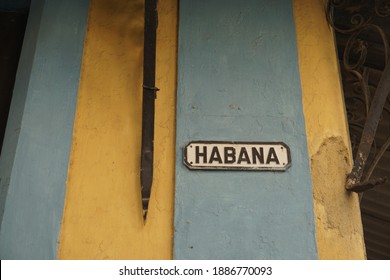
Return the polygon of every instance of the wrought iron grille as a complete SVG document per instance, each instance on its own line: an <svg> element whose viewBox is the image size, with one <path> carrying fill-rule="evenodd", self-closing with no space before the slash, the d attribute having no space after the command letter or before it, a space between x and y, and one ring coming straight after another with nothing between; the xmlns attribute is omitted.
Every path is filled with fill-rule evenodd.
<svg viewBox="0 0 390 280"><path fill-rule="evenodd" d="M354 167L347 179L346 186L347 191L362 192L372 188L376 185L385 183L387 177L372 178L373 172L381 159L390 146L390 126L387 127L387 139L379 142L375 137L378 127L386 123L390 116L390 72L388 35L390 31L390 1L375 0L365 1L332 0L328 2L326 13L328 21L338 35L344 47L342 51L342 71L346 96L346 103L351 140L354 154Z"/></svg>
<svg viewBox="0 0 390 280"><path fill-rule="evenodd" d="M390 176L390 108L389 85L390 79L389 68L390 8L390 1L366 0L353 0L336 1L328 1L326 12L329 24L334 28L338 50L350 135L354 158L354 168L346 183L347 190L360 192L361 202L361 214L367 255L367 259L390 259L390 179L385 182L385 178Z"/></svg>

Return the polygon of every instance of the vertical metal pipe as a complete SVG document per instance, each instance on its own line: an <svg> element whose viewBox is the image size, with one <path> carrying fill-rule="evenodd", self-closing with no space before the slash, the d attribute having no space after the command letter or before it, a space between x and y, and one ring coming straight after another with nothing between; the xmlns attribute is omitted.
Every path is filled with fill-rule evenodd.
<svg viewBox="0 0 390 280"><path fill-rule="evenodd" d="M141 159L141 188L143 211L144 222L146 222L147 213L153 180L153 176L154 126L155 102L157 88L155 86L155 75L156 53L156 40L157 18L157 0L145 0L145 14L144 37L144 55L143 78L143 94L142 117L142 136Z"/></svg>

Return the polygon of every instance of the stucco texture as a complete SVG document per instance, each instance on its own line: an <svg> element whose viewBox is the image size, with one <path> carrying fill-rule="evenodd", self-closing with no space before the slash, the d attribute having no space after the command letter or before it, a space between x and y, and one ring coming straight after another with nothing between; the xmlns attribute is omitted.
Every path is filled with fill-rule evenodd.
<svg viewBox="0 0 390 280"><path fill-rule="evenodd" d="M140 186L141 127L143 50L143 19L144 1L140 0L133 1L121 0L108 1L104 0L91 0L85 45L70 164L67 182L67 189L63 221L60 239L58 258L63 259L167 259L172 258L174 166L175 89L176 73L177 0L159 1L159 26L157 32L157 53L156 86L160 89L156 102L154 178L147 223L143 223Z"/></svg>
<svg viewBox="0 0 390 280"><path fill-rule="evenodd" d="M314 205L316 220L316 239L320 259L365 259L365 250L360 213L358 195L353 193L348 193L345 189L346 176L351 170L352 159L342 90L339 73L333 33L326 21L325 12L325 0L294 0L295 19L297 34L299 59L303 97L303 104L313 186Z"/></svg>
<svg viewBox="0 0 390 280"><path fill-rule="evenodd" d="M304 120L292 0L248 0L244 1L232 0L181 0L179 16L177 119L176 148L177 152L176 165L175 216L174 259L317 259L312 189ZM190 141L257 141L284 142L291 149L292 166L284 172L228 171L214 171L190 170L183 165L183 149Z"/></svg>
<svg viewBox="0 0 390 280"><path fill-rule="evenodd" d="M32 1L17 73L0 163L0 220L1 224L0 237L0 259L55 259L62 215L69 158L72 140L73 123L76 106L82 54L88 9L88 0L50 1L36 0Z"/></svg>
<svg viewBox="0 0 390 280"><path fill-rule="evenodd" d="M268 32L246 35L247 30L230 34L225 38L229 53L217 60L225 68L205 68L191 78L200 79L207 69L214 75L231 68L231 79L246 79L239 69L229 65L229 58L242 42L230 40L236 36L245 38L253 57L265 49L272 55L255 58L277 68L259 70L259 64L237 56L237 60L250 66L249 75L261 73L248 84L208 78L210 82L207 88L199 81L200 87L184 86L180 89L182 104L177 110L178 115L188 115L188 119L182 119L181 133L175 157L175 118L177 35L177 0L159 1L159 25L157 37L157 76L156 85L160 90L156 101L155 176L147 224L143 226L139 175L141 138L143 31L143 0L91 0L86 38L68 177L66 199L58 255L59 259L168 259L173 257L173 223L175 158L178 169L179 193L177 199L176 258L223 258L317 258L317 251L320 259L365 259L364 246L357 195L348 193L344 189L345 178L351 167L351 154L332 32L325 21L323 0L297 0L293 2L298 46L300 78L303 98L300 93L298 77L291 73L298 73L298 66L291 60L296 54L295 49L278 53L277 47L286 47L283 40L275 46L270 44L281 38ZM243 182L236 174L232 176L194 173L189 176L182 162L182 149L191 139L213 140L230 137L234 140L262 139L271 141L282 140L293 146L293 161L302 162L284 174L273 174L264 179L251 172ZM215 52L207 52L202 44L188 68L197 65L199 57L212 61L218 57L221 45L206 33L204 38ZM278 110L267 104L262 111L251 102L244 102L241 95L233 95L234 90L238 92L249 92L258 104L273 101ZM295 98L271 100L274 95L263 92L273 92L277 86ZM277 25L266 9L261 9L267 20L289 36L296 35L287 31L285 26ZM297 237L295 243L289 238L291 229L290 222L298 233L307 234L308 238ZM238 131L245 133L248 122L253 128L251 134L233 133L229 128L235 124ZM303 119L297 112L302 97L306 136L301 126ZM266 77L290 77L286 83L270 82ZM293 22L286 10L276 9L280 14L278 18ZM234 31L232 22L222 16L219 22ZM267 1L268 9L276 5L285 5L289 1ZM252 11L249 7L235 18L238 23L248 20L241 15ZM228 228L210 235L211 228L236 227L234 233ZM247 185L248 196L244 195L235 187ZM281 118L279 128L275 129L275 113ZM286 200L274 212L275 202ZM308 173L307 157L310 159L311 180ZM302 174L287 177L298 168ZM253 94L260 86L264 95ZM207 95L206 90L214 89L215 95ZM197 98L188 97L195 88ZM250 227L252 231L241 231L240 227ZM298 186L304 188L305 193L295 190ZM314 219L312 215L312 196L314 200ZM183 61L188 62L191 57L183 56ZM206 15L198 12L199 17L207 19ZM226 5L235 1L219 1ZM288 203L297 210L292 213ZM263 193L258 192L259 187L266 189ZM200 1L206 6L211 1ZM274 225L271 231L265 225ZM317 247L313 238L315 229ZM287 62L294 66L285 68ZM259 116L265 124L258 123ZM280 219L274 224L276 214ZM211 32L215 25L205 31ZM286 183L291 185L286 192ZM185 70L179 66L178 72Z"/></svg>

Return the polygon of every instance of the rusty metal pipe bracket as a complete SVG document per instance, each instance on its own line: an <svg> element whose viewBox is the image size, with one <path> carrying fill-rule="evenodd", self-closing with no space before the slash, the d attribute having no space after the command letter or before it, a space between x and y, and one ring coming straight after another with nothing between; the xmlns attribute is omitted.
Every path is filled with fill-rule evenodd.
<svg viewBox="0 0 390 280"><path fill-rule="evenodd" d="M343 53L343 66L346 71L357 79L363 96L361 99L365 105L366 117L357 151L355 155L354 164L351 173L348 174L345 187L347 191L351 191L360 193L373 188L377 185L385 183L387 178L370 179L375 167L389 146L389 140L387 140L380 150L375 156L370 167L366 166L370 155L375 138L376 132L390 92L390 49L388 40L385 33L380 26L376 24L378 18L390 17L390 0L382 1L362 1L328 0L326 8L326 16L329 24L337 33L349 36L348 40ZM383 47L384 69L374 95L371 99L369 83L369 71L365 64L368 56L367 56L370 45L367 39L367 33L376 35ZM344 12L343 17L337 16L340 11Z"/></svg>
<svg viewBox="0 0 390 280"><path fill-rule="evenodd" d="M346 186L347 191L359 193L361 193L368 190L373 189L375 186L384 184L387 180L389 178L385 177L382 177L384 178L376 178L370 179L366 181L354 184L355 185Z"/></svg>
<svg viewBox="0 0 390 280"><path fill-rule="evenodd" d="M360 185L360 183L371 148L373 142L375 137L376 132L383 109L390 92L390 64L388 61L383 72L373 99L364 127L357 154L355 159L353 168L351 173L347 176L346 189L349 190L353 190L355 186Z"/></svg>

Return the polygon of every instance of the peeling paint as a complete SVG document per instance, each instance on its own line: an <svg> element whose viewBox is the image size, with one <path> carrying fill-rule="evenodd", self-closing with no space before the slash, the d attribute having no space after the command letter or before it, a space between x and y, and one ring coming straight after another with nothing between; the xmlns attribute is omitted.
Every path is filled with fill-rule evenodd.
<svg viewBox="0 0 390 280"><path fill-rule="evenodd" d="M322 259L364 259L364 242L362 234L361 219L359 208L359 203L355 194L350 193L345 190L345 183L348 171L350 167L347 159L349 155L347 147L345 146L341 137L334 137L325 139L316 154L311 157L313 188L313 192L315 205L317 240L320 255Z"/></svg>
<svg viewBox="0 0 390 280"><path fill-rule="evenodd" d="M326 21L324 9L326 0L295 0L294 5L298 44L299 59L303 97L303 102L306 125L306 129L313 187L314 206L316 219L316 239L320 259L365 259L365 251L358 195L345 191L346 178L352 167L352 157L345 110L333 34Z"/></svg>

